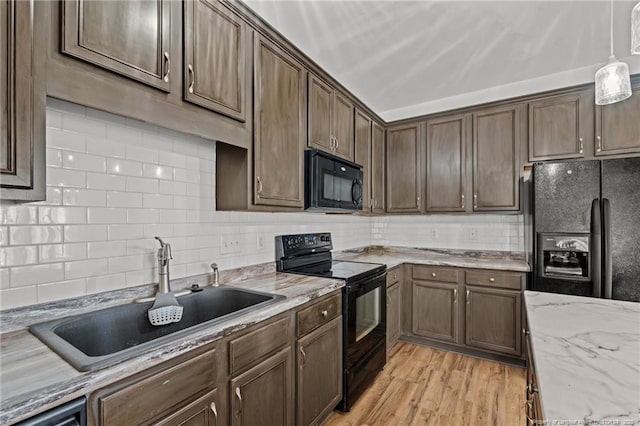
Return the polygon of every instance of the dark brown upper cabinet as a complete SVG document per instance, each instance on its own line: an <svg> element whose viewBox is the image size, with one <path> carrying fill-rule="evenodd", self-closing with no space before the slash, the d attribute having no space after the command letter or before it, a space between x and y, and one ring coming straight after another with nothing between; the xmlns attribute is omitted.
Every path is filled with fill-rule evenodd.
<svg viewBox="0 0 640 426"><path fill-rule="evenodd" d="M308 146L326 151L351 161L354 161L354 107L351 101L314 75L310 73L309 77L308 94L309 98L308 109Z"/></svg>
<svg viewBox="0 0 640 426"><path fill-rule="evenodd" d="M63 52L165 91L170 91L171 72L171 61L176 60L174 53L175 46L171 46L171 15L170 0L145 1L123 1L63 0L62 47Z"/></svg>
<svg viewBox="0 0 640 426"><path fill-rule="evenodd" d="M512 211L519 210L519 182L520 149L522 142L522 105L501 107L484 110L473 114L473 211Z"/></svg>
<svg viewBox="0 0 640 426"><path fill-rule="evenodd" d="M1 0L0 5L0 82L0 199L27 200L45 200L45 77L44 73L46 53L42 47L45 43L43 7L45 2L12 1Z"/></svg>
<svg viewBox="0 0 640 426"><path fill-rule="evenodd" d="M217 0L189 0L184 2L184 42L185 48L184 79L184 95L186 100L214 111L242 121L246 120L245 103L245 43L246 31L244 21L234 14Z"/></svg>
<svg viewBox="0 0 640 426"><path fill-rule="evenodd" d="M356 109L355 118L355 162L363 167L363 188L362 192L363 206L363 210L370 212L373 210L373 203L371 195L371 182L372 128L372 122L371 118L361 111Z"/></svg>
<svg viewBox="0 0 640 426"><path fill-rule="evenodd" d="M450 212L465 211L467 207L466 192L466 162L470 119L468 115L458 115L427 121L426 126L426 212Z"/></svg>
<svg viewBox="0 0 640 426"><path fill-rule="evenodd" d="M574 158L585 158L586 147L593 145L594 107L593 91L588 90L540 99L529 103L529 161Z"/></svg>
<svg viewBox="0 0 640 426"><path fill-rule="evenodd" d="M385 214L385 171L386 167L385 154L385 130L381 125L374 121L372 125L371 170L371 188L372 212L376 214Z"/></svg>
<svg viewBox="0 0 640 426"><path fill-rule="evenodd" d="M596 106L596 131L595 154L597 156L617 154L640 153L640 80L636 80L632 87L633 95L629 98L623 101L609 105L603 106Z"/></svg>
<svg viewBox="0 0 640 426"><path fill-rule="evenodd" d="M387 200L387 213L420 213L422 209L421 187L422 177L421 165L422 141L422 123L394 127L387 130L386 158L387 190L386 194Z"/></svg>
<svg viewBox="0 0 640 426"><path fill-rule="evenodd" d="M304 198L303 155L306 131L305 126L306 99L305 95L306 79L306 71L302 65L282 49L256 33L254 41L254 80L255 84L254 103L254 204L288 207L304 207Z"/></svg>

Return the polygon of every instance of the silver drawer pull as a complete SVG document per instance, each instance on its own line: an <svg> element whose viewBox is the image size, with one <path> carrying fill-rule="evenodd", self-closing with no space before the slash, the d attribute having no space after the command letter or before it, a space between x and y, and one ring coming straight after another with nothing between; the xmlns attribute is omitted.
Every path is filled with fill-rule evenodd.
<svg viewBox="0 0 640 426"><path fill-rule="evenodd" d="M215 402L213 402L210 404L210 408L213 413L216 420L217 420L218 416L217 408Z"/></svg>
<svg viewBox="0 0 640 426"><path fill-rule="evenodd" d="M434 272L432 273L432 277L436 277L437 274Z"/></svg>
<svg viewBox="0 0 640 426"><path fill-rule="evenodd" d="M490 279L489 277L489 281L493 283L494 281L495 283L495 278L491 277Z"/></svg>
<svg viewBox="0 0 640 426"><path fill-rule="evenodd" d="M323 310L320 312L323 317L326 317L328 314L328 310L324 309L326 310Z"/></svg>
<svg viewBox="0 0 640 426"><path fill-rule="evenodd" d="M193 68L191 64L188 65L188 70L190 81L190 83L188 87L188 92L190 93L194 93L195 75Z"/></svg>
<svg viewBox="0 0 640 426"><path fill-rule="evenodd" d="M169 82L170 67L171 63L168 50L164 52L165 68L165 73L163 79L164 82Z"/></svg>

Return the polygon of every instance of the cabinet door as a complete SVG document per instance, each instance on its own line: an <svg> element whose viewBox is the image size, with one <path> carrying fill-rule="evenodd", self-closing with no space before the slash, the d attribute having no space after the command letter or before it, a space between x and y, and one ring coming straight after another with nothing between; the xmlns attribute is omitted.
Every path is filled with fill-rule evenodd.
<svg viewBox="0 0 640 426"><path fill-rule="evenodd" d="M214 390L189 404L181 408L171 415L153 424L156 426L218 426L218 407L217 390Z"/></svg>
<svg viewBox="0 0 640 426"><path fill-rule="evenodd" d="M473 134L474 164L473 187L473 211L512 210L519 210L519 158L521 139L520 135L521 129L520 105L511 107L491 109L473 114L474 129Z"/></svg>
<svg viewBox="0 0 640 426"><path fill-rule="evenodd" d="M185 36L185 59L184 80L185 100L245 122L245 22L230 11L217 0L190 0L184 2Z"/></svg>
<svg viewBox="0 0 640 426"><path fill-rule="evenodd" d="M413 294L412 295L412 328L413 334L447 342L458 342L458 285L454 284L426 281L412 281Z"/></svg>
<svg viewBox="0 0 640 426"><path fill-rule="evenodd" d="M303 426L319 424L332 412L342 397L342 317L340 316L313 332L298 340L297 347L297 425Z"/></svg>
<svg viewBox="0 0 640 426"><path fill-rule="evenodd" d="M384 128L377 123L373 121L372 128L371 178L371 196L373 204L372 212L383 214L385 210L385 139Z"/></svg>
<svg viewBox="0 0 640 426"><path fill-rule="evenodd" d="M581 158L585 156L585 146L591 146L593 139L593 129L594 103L591 92L582 92L546 98L529 103L529 161L570 158Z"/></svg>
<svg viewBox="0 0 640 426"><path fill-rule="evenodd" d="M521 352L521 292L483 287L466 286L466 342L468 346L476 347L506 354L519 356Z"/></svg>
<svg viewBox="0 0 640 426"><path fill-rule="evenodd" d="M1 0L0 5L0 82L0 186L2 199L45 200L45 92L44 59L47 53L39 51L45 41L38 35L42 27L44 2L16 1Z"/></svg>
<svg viewBox="0 0 640 426"><path fill-rule="evenodd" d="M366 211L372 211L373 205L371 194L371 179L372 135L371 126L372 120L361 111L356 110L355 119L355 162L363 167L363 209Z"/></svg>
<svg viewBox="0 0 640 426"><path fill-rule="evenodd" d="M615 154L622 154L640 152L640 80L633 85L633 95L626 100L609 105L603 106L596 106L596 135L595 156Z"/></svg>
<svg viewBox="0 0 640 426"><path fill-rule="evenodd" d="M426 168L427 175L426 184L426 212L448 212L465 211L466 207L465 193L466 173L466 150L468 138L467 133L467 115L460 115L441 119L426 121L426 157L427 161Z"/></svg>
<svg viewBox="0 0 640 426"><path fill-rule="evenodd" d="M62 44L63 52L155 87L166 91L170 91L170 80L171 60L175 59L170 43L171 25L170 0L145 1L72 0L64 0L63 5Z"/></svg>
<svg viewBox="0 0 640 426"><path fill-rule="evenodd" d="M400 316L401 312L400 305L401 307L400 286L398 282L387 289L387 352L389 352L397 342L401 334L401 318Z"/></svg>
<svg viewBox="0 0 640 426"><path fill-rule="evenodd" d="M335 154L350 161L354 161L354 106L348 99L335 91L334 102L334 126L335 148Z"/></svg>
<svg viewBox="0 0 640 426"><path fill-rule="evenodd" d="M418 213L422 211L421 188L421 123L405 127L389 129L387 135L387 166L386 170L387 176L387 212L394 213Z"/></svg>
<svg viewBox="0 0 640 426"><path fill-rule="evenodd" d="M254 50L254 75L255 83L254 106L254 141L255 191L254 202L258 205L266 205L296 207L303 207L303 156L305 133L305 70L301 64L271 42L256 34Z"/></svg>
<svg viewBox="0 0 640 426"><path fill-rule="evenodd" d="M309 74L308 91L308 146L329 152L333 152L333 131L332 127L333 117L333 92L332 88L312 74Z"/></svg>
<svg viewBox="0 0 640 426"><path fill-rule="evenodd" d="M231 425L235 426L258 425L293 425L293 405L292 364L291 347L289 346L246 372L230 380L231 414Z"/></svg>

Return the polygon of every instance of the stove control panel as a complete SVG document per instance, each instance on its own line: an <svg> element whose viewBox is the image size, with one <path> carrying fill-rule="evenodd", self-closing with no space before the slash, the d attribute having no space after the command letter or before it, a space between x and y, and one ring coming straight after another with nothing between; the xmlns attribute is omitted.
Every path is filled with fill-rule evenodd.
<svg viewBox="0 0 640 426"><path fill-rule="evenodd" d="M285 235L276 237L276 260L286 257L306 255L324 251L330 251L332 248L332 241L330 233L315 233L311 234Z"/></svg>

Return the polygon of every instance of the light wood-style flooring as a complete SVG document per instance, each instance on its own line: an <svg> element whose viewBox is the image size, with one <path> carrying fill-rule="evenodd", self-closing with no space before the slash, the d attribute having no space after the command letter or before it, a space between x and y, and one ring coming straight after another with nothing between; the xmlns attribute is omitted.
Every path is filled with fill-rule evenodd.
<svg viewBox="0 0 640 426"><path fill-rule="evenodd" d="M500 426L517 426L525 424L524 403L525 369L403 342L399 342L392 350L385 368L347 414L334 412L325 424L330 426L343 425L363 426L422 425L440 425L463 426L471 425Z"/></svg>

